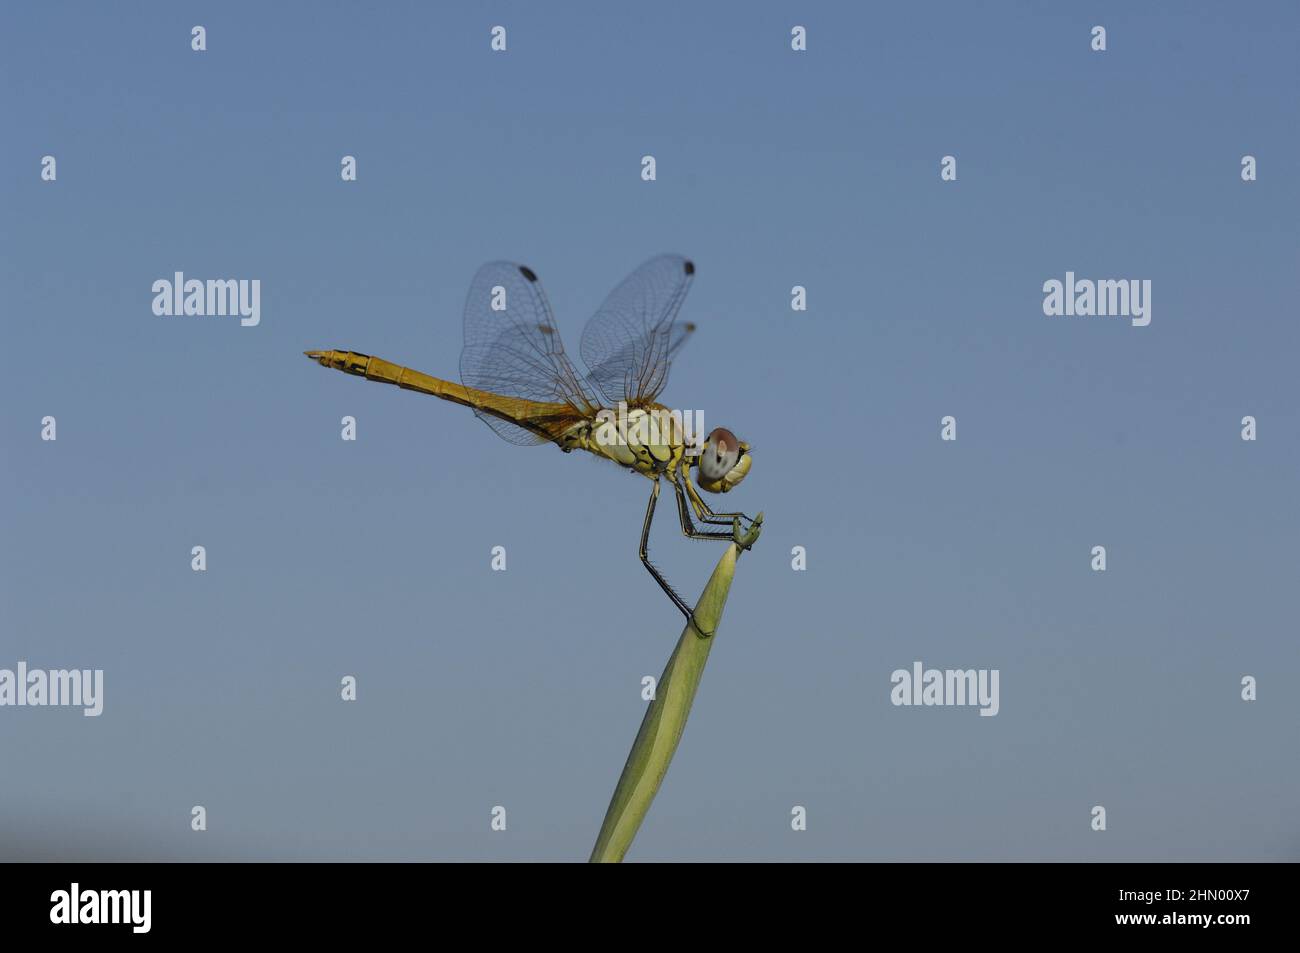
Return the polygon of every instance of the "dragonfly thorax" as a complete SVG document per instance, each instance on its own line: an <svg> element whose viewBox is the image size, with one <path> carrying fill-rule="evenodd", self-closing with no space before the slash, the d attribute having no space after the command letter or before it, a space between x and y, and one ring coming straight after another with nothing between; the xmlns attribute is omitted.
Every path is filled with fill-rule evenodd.
<svg viewBox="0 0 1300 953"><path fill-rule="evenodd" d="M619 411L601 410L593 417L571 427L557 442L565 450L582 449L649 477L675 470L685 454L684 433L679 415L674 415L659 404L649 407Z"/></svg>

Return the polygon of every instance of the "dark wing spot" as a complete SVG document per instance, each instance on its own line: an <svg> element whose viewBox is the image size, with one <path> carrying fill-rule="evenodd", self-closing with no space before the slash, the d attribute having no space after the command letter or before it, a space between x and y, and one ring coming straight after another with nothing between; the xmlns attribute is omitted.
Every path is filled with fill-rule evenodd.
<svg viewBox="0 0 1300 953"><path fill-rule="evenodd" d="M688 322L685 326L685 331L689 333L693 333L696 329L696 325L692 322Z"/></svg>
<svg viewBox="0 0 1300 953"><path fill-rule="evenodd" d="M536 274L529 267L520 265L519 269L522 275L530 282L536 282L538 279Z"/></svg>
<svg viewBox="0 0 1300 953"><path fill-rule="evenodd" d="M695 272L695 266L693 262L687 259L684 264L684 270L687 275L693 275Z"/></svg>
<svg viewBox="0 0 1300 953"><path fill-rule="evenodd" d="M554 333L554 329L550 326L546 324L539 324L538 329L543 333L548 335Z"/></svg>

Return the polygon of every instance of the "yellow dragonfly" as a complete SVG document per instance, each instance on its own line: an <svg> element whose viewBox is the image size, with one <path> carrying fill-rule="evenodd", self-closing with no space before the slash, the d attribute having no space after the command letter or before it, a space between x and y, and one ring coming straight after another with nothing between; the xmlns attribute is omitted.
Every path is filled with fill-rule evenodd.
<svg viewBox="0 0 1300 953"><path fill-rule="evenodd" d="M517 445L553 442L565 452L582 449L650 479L653 484L640 538L639 555L647 570L702 637L708 637L695 620L693 612L648 557L648 540L662 479L674 489L682 531L688 538L729 541L748 551L760 535L763 513L751 518L740 512L715 512L700 495L690 475L696 469L700 490L726 494L741 482L751 469L750 445L725 428L714 428L703 441L687 433L683 416L656 401L666 383L673 358L696 327L677 318L696 269L690 259L665 254L645 262L614 289L584 328L579 348L589 373L581 375L567 357L549 304L536 273L526 266L499 260L478 270L466 299L459 385L373 356L346 350L305 351L307 357L326 367L445 399L468 407L501 437ZM705 526L730 526L730 531L697 529L690 512Z"/></svg>

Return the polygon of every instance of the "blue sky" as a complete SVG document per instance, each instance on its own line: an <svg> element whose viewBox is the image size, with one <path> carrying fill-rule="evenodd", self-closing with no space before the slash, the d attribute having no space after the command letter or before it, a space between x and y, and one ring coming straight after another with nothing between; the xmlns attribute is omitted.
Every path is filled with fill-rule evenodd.
<svg viewBox="0 0 1300 953"><path fill-rule="evenodd" d="M584 321L633 266L661 251L689 255L699 268L682 316L700 324L664 395L756 445L752 475L726 502L767 514L763 539L743 559L683 744L628 859L1243 860L1299 857L1295 615L1298 449L1296 10L1294 4L686 4L140 4L6 5L3 17L0 273L7 361L0 418L0 667L104 668L105 712L0 708L0 855L32 858L585 859L643 711L640 677L660 672L682 623L635 558L648 483L597 462L504 443L465 409L310 366L302 349L349 347L455 379L465 292L482 262L515 258L539 272L572 355ZM1042 284L1066 274L1152 280L1152 323L1044 316ZM925 665L1000 669L1000 713L890 705L890 672ZM151 284L179 270L195 278L260 278L262 322L153 315ZM679 589L699 592L718 550L681 538L666 512L651 549ZM358 702L338 700L342 675L358 677ZM492 25L507 26L508 52L489 51ZM208 808L209 830L189 830L191 805ZM492 806L508 808L509 831L489 831ZM957 182L939 181L941 156L958 158ZM808 27L808 52L788 48L795 23ZM358 181L340 181L341 156L357 156ZM1107 52L1089 50L1092 25L1107 26ZM58 181L40 181L41 156L57 157ZM791 286L807 287L808 311L790 311ZM1089 570L1092 546L1107 546L1107 572ZM1244 154L1258 157L1258 182L1241 182ZM790 830L791 806L807 807L808 831ZM189 570L193 545L207 547L208 571ZM1245 674L1259 678L1258 701L1239 699ZM339 440L342 416L358 419L358 441ZM190 50L192 25L207 27L207 52ZM39 439L43 416L58 418L58 441ZM944 415L957 417L958 440L938 439ZM1258 440L1240 440L1242 416L1257 417ZM1107 807L1108 831L1088 827L1095 804ZM644 154L657 157L657 181L640 180ZM508 571L488 567L496 545L507 547ZM808 571L791 571L794 546L807 548Z"/></svg>

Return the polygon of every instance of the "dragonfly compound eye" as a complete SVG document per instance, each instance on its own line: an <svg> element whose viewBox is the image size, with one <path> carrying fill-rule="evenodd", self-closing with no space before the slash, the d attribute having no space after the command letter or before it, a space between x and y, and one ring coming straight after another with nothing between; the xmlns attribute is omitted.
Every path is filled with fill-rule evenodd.
<svg viewBox="0 0 1300 953"><path fill-rule="evenodd" d="M716 428L707 437L699 459L699 467L702 478L711 483L722 480L739 463L741 452L740 443L733 433L724 428Z"/></svg>

